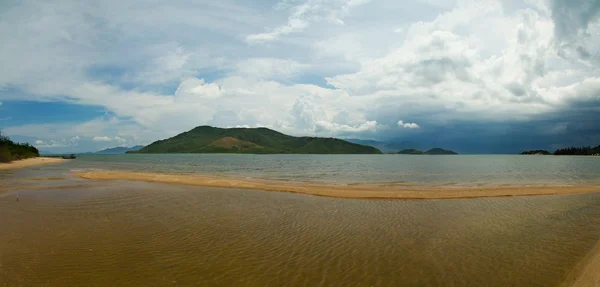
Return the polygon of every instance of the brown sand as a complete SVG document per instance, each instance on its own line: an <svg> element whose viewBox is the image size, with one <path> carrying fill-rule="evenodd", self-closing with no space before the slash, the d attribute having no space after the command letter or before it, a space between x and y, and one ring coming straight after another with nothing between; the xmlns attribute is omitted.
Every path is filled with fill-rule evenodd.
<svg viewBox="0 0 600 287"><path fill-rule="evenodd" d="M32 158L21 160L15 161L8 163L0 163L0 170L6 170L22 168L32 166L48 164L54 164L61 163L66 160L60 158L38 157L36 158Z"/></svg>
<svg viewBox="0 0 600 287"><path fill-rule="evenodd" d="M118 171L87 171L76 173L79 177L92 180L130 180L174 184L215 187L233 188L288 192L340 198L355 198L410 199L444 199L490 197L525 196L570 194L577 194L595 192L600 192L600 186L508 186L486 187L436 187L419 185L377 184L330 185L277 181L206 177L204 176Z"/></svg>
<svg viewBox="0 0 600 287"><path fill-rule="evenodd" d="M559 286L564 287L568 286L577 287L600 287L600 240L596 245L588 254L584 259L580 261L577 265L567 276L564 282Z"/></svg>

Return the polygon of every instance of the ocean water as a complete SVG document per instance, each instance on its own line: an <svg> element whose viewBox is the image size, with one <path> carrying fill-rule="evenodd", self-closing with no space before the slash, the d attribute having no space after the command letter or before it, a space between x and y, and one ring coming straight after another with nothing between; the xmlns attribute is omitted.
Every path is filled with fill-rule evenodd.
<svg viewBox="0 0 600 287"><path fill-rule="evenodd" d="M352 182L400 182L430 184L462 184L466 185L491 184L600 184L600 157L578 157L499 155L449 155L445 156L407 155L233 155L211 154L177 154L175 155L87 155L82 156L66 165L75 169L95 168L102 169L181 173L192 173L204 175L243 178L259 178L301 181Z"/></svg>
<svg viewBox="0 0 600 287"><path fill-rule="evenodd" d="M530 174L535 181L552 182L553 177L574 184L594 181L600 159L575 157L463 156L331 156L173 155L130 155L124 156L83 156L67 163L0 172L0 286L557 286L600 239L600 193L573 195L442 200L364 200L329 198L298 194L249 190L184 186L125 181L87 181L74 176L72 170L93 169L136 170L292 180L359 182L366 181L393 181L455 183L495 183L534 182L525 176Z"/></svg>

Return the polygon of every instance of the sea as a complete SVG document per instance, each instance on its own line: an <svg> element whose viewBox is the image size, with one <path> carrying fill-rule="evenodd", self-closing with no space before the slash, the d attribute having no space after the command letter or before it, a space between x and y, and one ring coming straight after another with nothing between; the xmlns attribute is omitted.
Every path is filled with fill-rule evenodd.
<svg viewBox="0 0 600 287"><path fill-rule="evenodd" d="M345 199L279 192L177 185L129 181L92 181L79 178L73 172L88 170L118 170L192 174L221 177L336 183L386 182L462 186L527 185L600 185L600 157L489 155L222 155L182 155L84 155L61 164L0 171L0 286L558 286L571 276L571 271L600 240L600 193L545 196L431 200L367 199Z"/></svg>

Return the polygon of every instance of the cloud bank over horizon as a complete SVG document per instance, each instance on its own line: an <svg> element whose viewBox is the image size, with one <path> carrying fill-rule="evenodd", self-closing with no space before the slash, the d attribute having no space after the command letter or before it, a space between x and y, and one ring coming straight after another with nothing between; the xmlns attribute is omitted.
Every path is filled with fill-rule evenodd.
<svg viewBox="0 0 600 287"><path fill-rule="evenodd" d="M429 0L407 1L388 0L174 1L150 5L145 1L107 1L98 2L54 1L2 1L0 31L5 40L0 50L0 130L19 141L29 141L43 150L61 152L93 151L109 147L148 144L204 124L222 127L268 127L288 134L415 142L428 146L441 146L463 152L507 153L528 149L600 144L600 0L465 0L447 1Z"/></svg>

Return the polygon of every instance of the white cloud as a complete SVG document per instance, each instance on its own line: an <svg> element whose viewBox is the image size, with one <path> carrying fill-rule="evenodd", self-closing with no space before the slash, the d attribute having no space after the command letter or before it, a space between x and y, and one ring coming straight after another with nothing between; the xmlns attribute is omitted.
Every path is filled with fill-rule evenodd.
<svg viewBox="0 0 600 287"><path fill-rule="evenodd" d="M296 75L303 70L307 69L309 65L300 63L296 61L290 60L271 58L253 58L241 61L236 64L236 68L234 72L236 75L261 79L288 79Z"/></svg>
<svg viewBox="0 0 600 287"><path fill-rule="evenodd" d="M160 45L155 48L157 55L148 67L138 75L137 74L135 81L140 82L154 84L163 84L178 79L183 76L192 72L185 66L193 55L193 53L188 52L180 45L176 43L169 43L165 45Z"/></svg>
<svg viewBox="0 0 600 287"><path fill-rule="evenodd" d="M378 123L375 121L368 121L361 124L356 125L352 126L352 125L341 124L333 122L321 121L315 122L316 128L316 133L325 132L331 134L331 133L336 134L348 133L367 132L373 132L377 131L378 127Z"/></svg>
<svg viewBox="0 0 600 287"><path fill-rule="evenodd" d="M402 128L414 129L418 129L421 127L418 124L414 123L405 123L401 120L399 121L398 121L397 125Z"/></svg>
<svg viewBox="0 0 600 287"><path fill-rule="evenodd" d="M291 11L286 24L275 28L265 33L253 34L246 36L246 41L250 43L259 42L263 42L275 40L281 36L299 32L309 27L312 23L316 22L325 21L337 25L344 25L343 17L348 15L351 9L371 1L369 0L332 0L328 1L314 0L305 0L297 4L292 4L291 1L282 1L275 5L278 10L285 9Z"/></svg>
<svg viewBox="0 0 600 287"><path fill-rule="evenodd" d="M97 136L92 139L94 141L99 141L99 142L103 141L105 142L114 140L112 138L104 136Z"/></svg>
<svg viewBox="0 0 600 287"><path fill-rule="evenodd" d="M79 144L80 140L81 139L77 136L69 138L66 138L55 140L54 139L50 140L42 141L44 140L36 140L34 146L38 148L39 149L53 149L58 148L73 147L77 147Z"/></svg>
<svg viewBox="0 0 600 287"><path fill-rule="evenodd" d="M590 16L577 22L584 10L576 7L565 7L564 13L551 13L561 5L556 1L527 0L509 9L503 1L450 1L422 0L418 3L383 0L366 5L367 1L337 0L292 0L279 2L273 11L262 4L223 0L219 1L179 2L133 9L137 3L124 1L32 4L24 1L7 10L0 24L0 34L13 35L10 41L0 47L0 72L1 100L50 101L101 107L111 116L80 122L32 124L5 127L10 135L29 136L47 143L77 136L93 144L94 137L109 137L113 142L99 141L95 144L121 142L145 144L203 124L222 126L267 126L290 134L332 136L350 134L386 135L395 131L397 114L412 122L401 124L403 128L428 127L421 132L456 121L489 122L523 121L568 109L574 113L598 107L584 104L598 102L600 72L593 52L600 33L599 18ZM265 26L271 27L264 33L254 34ZM245 41L266 43L262 45L248 45ZM27 25L21 25L23 18L31 19ZM390 9L399 5L407 10Z"/></svg>

